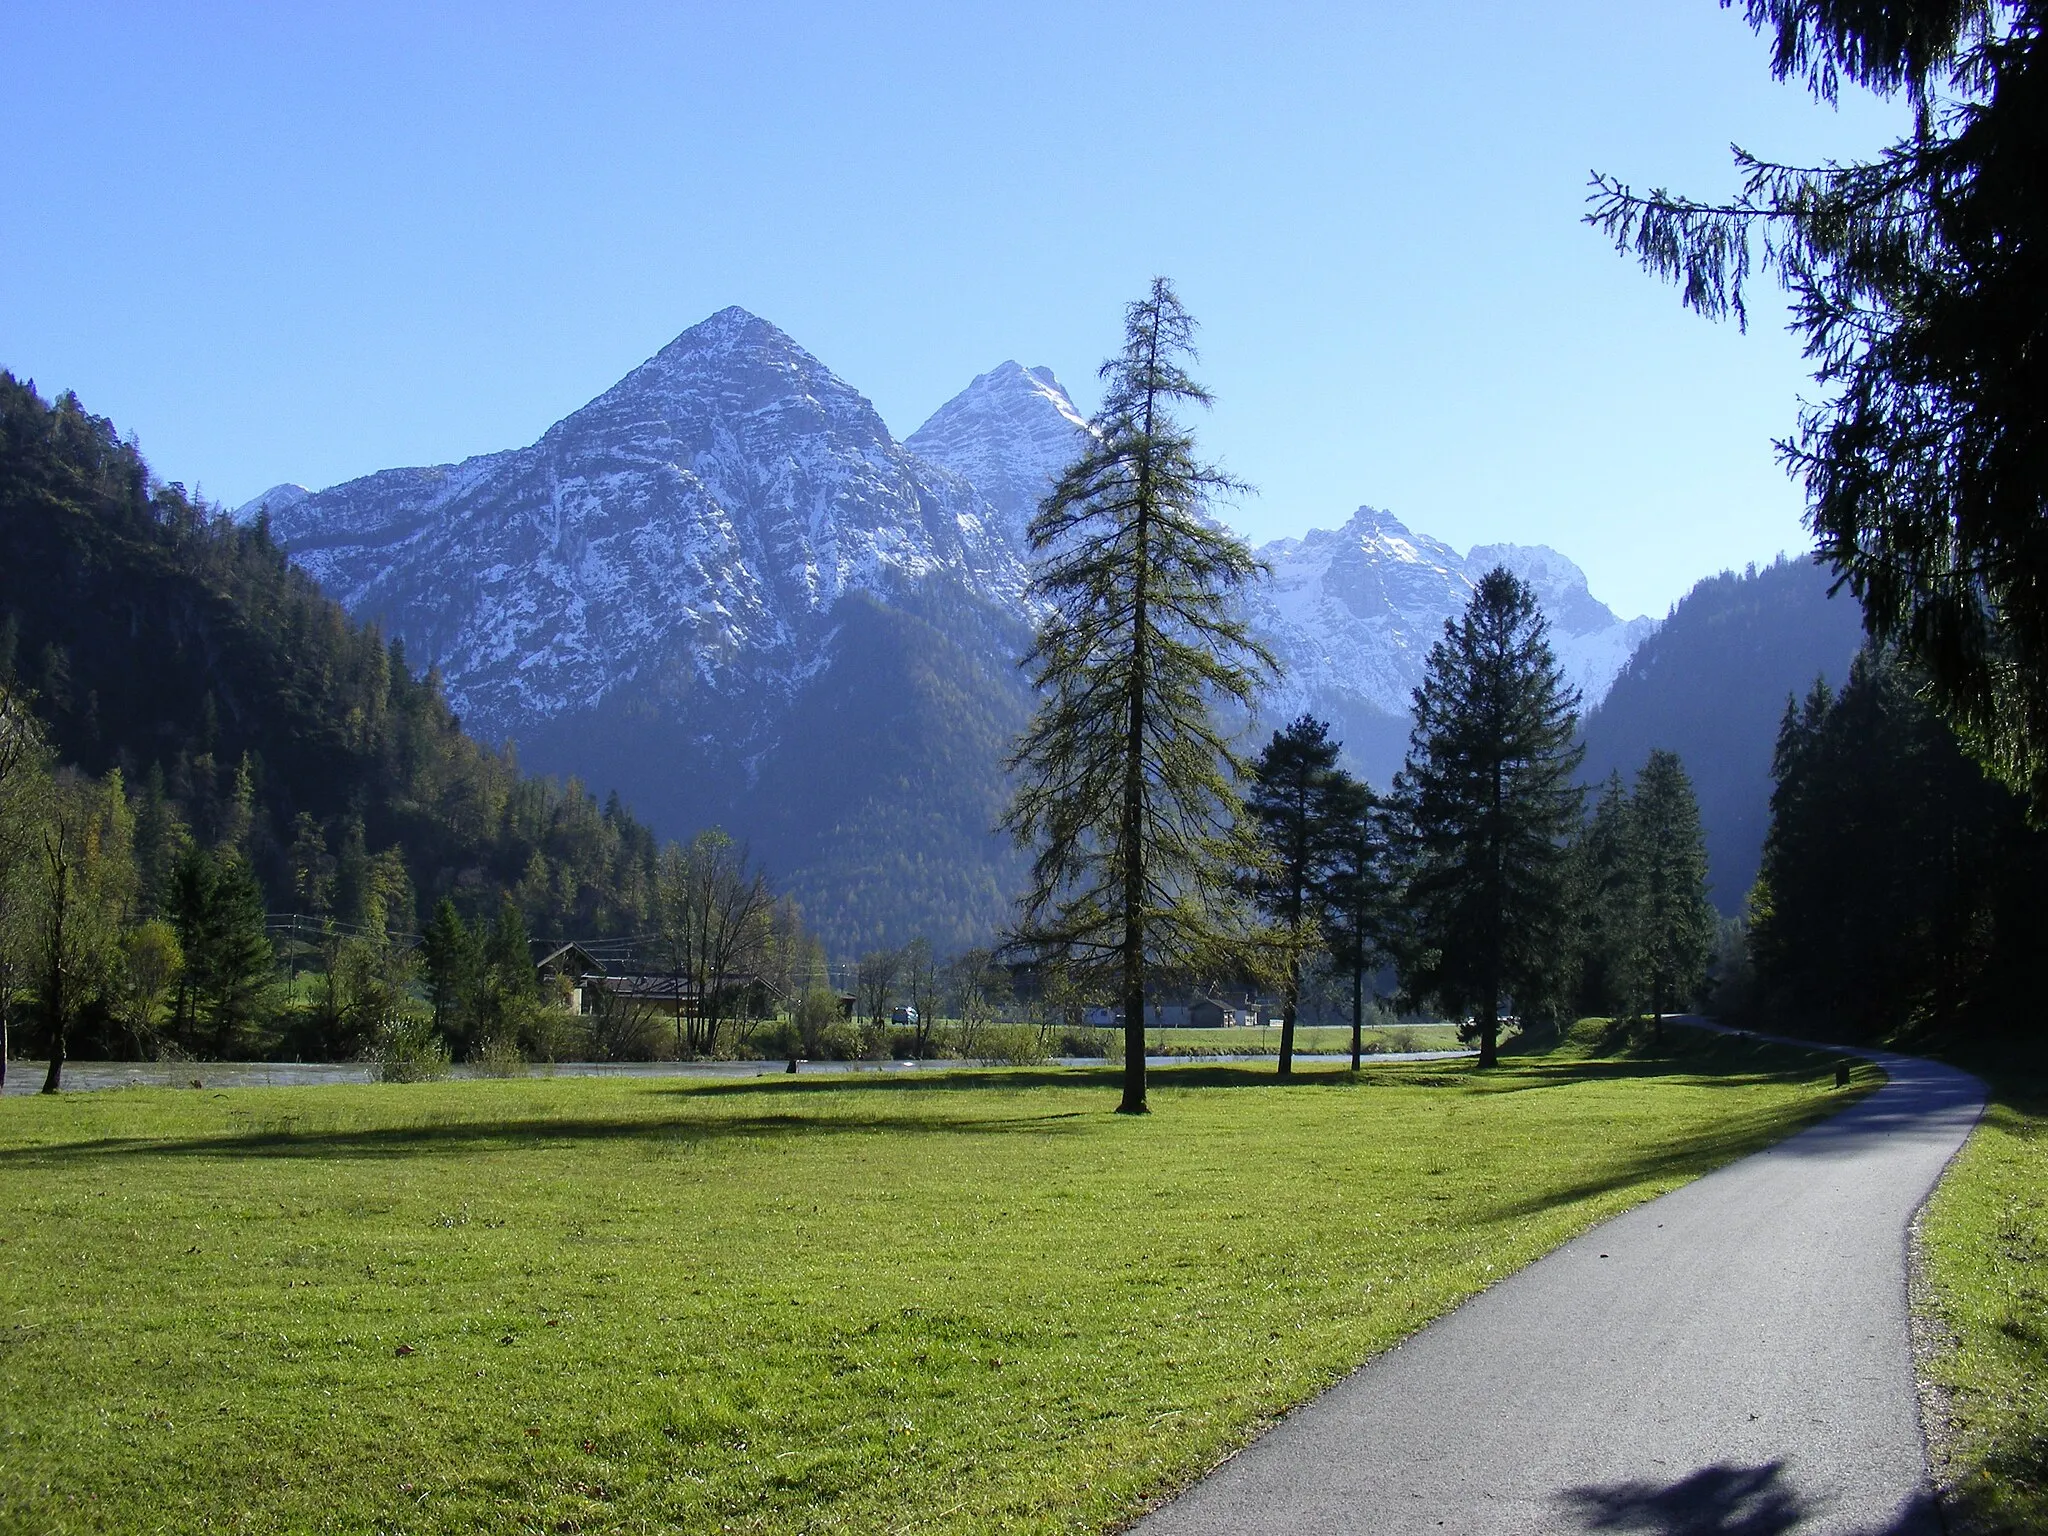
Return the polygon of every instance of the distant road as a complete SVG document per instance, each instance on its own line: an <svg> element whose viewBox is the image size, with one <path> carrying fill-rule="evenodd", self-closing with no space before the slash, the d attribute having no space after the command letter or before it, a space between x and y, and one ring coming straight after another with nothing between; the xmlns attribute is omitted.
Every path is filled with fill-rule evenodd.
<svg viewBox="0 0 2048 1536"><path fill-rule="evenodd" d="M372 1082L375 1069L367 1063L309 1063L217 1062L154 1063L67 1061L61 1083L66 1092L149 1086L191 1087L195 1081L207 1088L298 1086ZM786 1074L787 1060L608 1062L536 1064L529 1069L533 1077L736 1078ZM804 1061L801 1074L896 1073L968 1069L993 1065L977 1060L940 1059L919 1061ZM47 1067L46 1062L9 1060L5 1095L39 1093ZM1147 1057L1153 1068L1276 1061L1271 1053L1201 1057ZM1367 1054L1366 1064L1443 1060L1472 1055L1470 1050ZM1349 1062L1348 1054L1297 1054L1296 1063ZM1083 1067L1105 1065L1099 1058L1059 1058L1048 1065ZM449 1075L458 1079L478 1077L474 1068L455 1066Z"/></svg>
<svg viewBox="0 0 2048 1536"><path fill-rule="evenodd" d="M1984 1086L1966 1073L1919 1059L1855 1051L1884 1065L1890 1082L1831 1120L1614 1219L1497 1285L1344 1380L1137 1528L1148 1536L1256 1536L1596 1532L1938 1536L1914 1389L1907 1321L1906 1225L1983 1111Z"/></svg>

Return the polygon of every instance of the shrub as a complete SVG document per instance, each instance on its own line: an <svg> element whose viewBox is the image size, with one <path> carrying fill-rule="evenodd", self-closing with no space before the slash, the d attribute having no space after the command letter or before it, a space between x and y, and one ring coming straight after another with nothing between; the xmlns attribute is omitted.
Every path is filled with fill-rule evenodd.
<svg viewBox="0 0 2048 1536"><path fill-rule="evenodd" d="M549 1062L580 1059L590 1049L590 1032L582 1017L565 1009L549 1006L531 998L506 998L501 1031L494 1037L513 1042L522 1049L529 1060Z"/></svg>
<svg viewBox="0 0 2048 1536"><path fill-rule="evenodd" d="M495 1036L483 1042L471 1059L478 1075L486 1077L507 1078L527 1075L528 1064L516 1041L503 1036Z"/></svg>
<svg viewBox="0 0 2048 1536"><path fill-rule="evenodd" d="M380 1032L372 1055L378 1080L387 1083L422 1081L444 1077L448 1074L450 1059L445 1044L434 1030L430 1019L423 1014L403 1014L388 1019Z"/></svg>
<svg viewBox="0 0 2048 1536"><path fill-rule="evenodd" d="M999 1064L1021 1066L1042 1063L1051 1057L1050 1040L1047 1032L1034 1025L1008 1024L984 1026L980 1036L980 1059Z"/></svg>

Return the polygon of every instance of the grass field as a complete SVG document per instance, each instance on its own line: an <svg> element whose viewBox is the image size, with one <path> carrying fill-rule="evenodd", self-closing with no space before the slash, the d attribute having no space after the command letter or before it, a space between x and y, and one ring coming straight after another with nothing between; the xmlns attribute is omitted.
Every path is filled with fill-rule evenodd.
<svg viewBox="0 0 2048 1536"><path fill-rule="evenodd" d="M1949 1394L1952 1435L1948 1473L1976 1531L2018 1532L2048 1531L2048 1098L2036 1083L2030 1092L1997 1092L1984 1122L1944 1178L1927 1210L1922 1234L1936 1312L1955 1348L1934 1360L1931 1372Z"/></svg>
<svg viewBox="0 0 2048 1536"><path fill-rule="evenodd" d="M1112 1526L1377 1350L1593 1222L1840 1107L1828 1061L1719 1039L1676 1061L1555 1053L1480 1075L1463 1062L1312 1072L1284 1087L1265 1068L1189 1067L1156 1073L1153 1116L1118 1118L1107 1072L979 1072L906 1080L758 1079L737 1083L524 1080L227 1092L146 1090L7 1101L0 1117L0 1528L13 1532L1097 1531Z"/></svg>

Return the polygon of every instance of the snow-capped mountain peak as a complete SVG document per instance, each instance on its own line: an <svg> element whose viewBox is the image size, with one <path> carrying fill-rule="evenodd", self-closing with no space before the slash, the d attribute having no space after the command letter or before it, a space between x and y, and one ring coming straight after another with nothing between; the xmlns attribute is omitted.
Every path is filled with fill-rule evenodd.
<svg viewBox="0 0 2048 1536"><path fill-rule="evenodd" d="M903 443L910 451L967 479L1001 513L1000 527L1017 551L1026 548L1025 528L1057 476L1080 454L1089 426L1051 370L1007 361L979 376L938 410Z"/></svg>
<svg viewBox="0 0 2048 1536"><path fill-rule="evenodd" d="M291 482L285 482L271 487L237 508L232 515L235 521L245 524L253 523L259 515L267 512L273 516L299 504L313 494L307 487Z"/></svg>
<svg viewBox="0 0 2048 1536"><path fill-rule="evenodd" d="M1462 553L1375 508L1361 507L1343 527L1274 541L1258 550L1273 574L1251 597L1252 623L1283 663L1283 678L1261 709L1261 719L1276 723L1306 709L1333 721L1367 771L1382 779L1399 759L1412 692L1420 681L1429 649L1442 635L1445 622L1463 611L1479 578L1503 564L1531 585L1551 625L1551 645L1568 680L1589 706L1603 696L1636 644L1655 626L1647 618L1624 623L1591 596L1583 571L1567 557L1546 546L1490 545Z"/></svg>
<svg viewBox="0 0 2048 1536"><path fill-rule="evenodd" d="M528 447L429 468L390 470L269 508L278 540L354 613L376 616L421 659L440 662L454 702L491 734L592 706L622 683L660 673L721 693L785 689L813 660L833 605L850 590L885 594L942 574L1001 606L1021 603L1025 573L973 487L903 450L869 401L773 325L735 306L690 329Z"/></svg>

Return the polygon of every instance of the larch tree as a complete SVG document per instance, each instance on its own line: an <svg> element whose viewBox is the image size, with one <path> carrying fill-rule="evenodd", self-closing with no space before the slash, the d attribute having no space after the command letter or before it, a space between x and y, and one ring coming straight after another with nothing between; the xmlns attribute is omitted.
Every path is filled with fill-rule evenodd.
<svg viewBox="0 0 2048 1536"><path fill-rule="evenodd" d="M2048 220L2048 4L2041 0L1742 0L1747 21L1772 37L1774 75L1803 78L1818 97L1832 102L1844 80L1911 106L1912 129L1871 159L1809 167L1774 164L1737 149L1738 193L1706 202L1656 188L1642 195L1612 176L1595 176L1588 219L1650 270L1680 285L1684 304L1710 317L1746 320L1745 285L1756 267L1773 273L1791 297L1790 320L1822 386L1779 455L1804 484L1818 550L1861 598L1868 633L1919 663L1934 701L1987 769L2029 798L2035 821L2048 820Z"/></svg>
<svg viewBox="0 0 2048 1536"><path fill-rule="evenodd" d="M1343 858L1343 813L1348 807L1351 777L1338 767L1339 743L1330 740L1326 723L1305 714L1274 734L1254 761L1245 800L1261 857L1248 874L1247 887L1267 926L1265 942L1281 986L1282 1024L1277 1074L1291 1076L1304 960L1319 946L1325 928L1333 882Z"/></svg>
<svg viewBox="0 0 2048 1536"><path fill-rule="evenodd" d="M1405 874L1403 895L1408 911L1399 954L1404 992L1466 1019L1462 1034L1478 1041L1482 1068L1497 1064L1501 1004L1507 998L1524 998L1548 986L1561 939L1568 881L1566 839L1581 818L1583 793L1573 778L1582 753L1573 743L1578 694L1566 684L1548 642L1548 628L1530 588L1503 567L1482 577L1462 617L1450 621L1429 654L1424 679L1413 694L1415 722L1407 757L1393 790Z"/></svg>
<svg viewBox="0 0 2048 1536"><path fill-rule="evenodd" d="M1247 545L1205 514L1215 500L1245 489L1221 470L1202 463L1179 412L1211 401L1190 373L1195 325L1166 279L1156 279L1146 297L1127 307L1124 349L1102 366L1107 391L1082 455L1063 473L1029 525L1036 594L1048 613L1026 658L1042 701L1009 762L1020 783L1005 824L1035 854L1016 938L1023 946L1120 998L1125 1034L1122 1113L1146 1113L1145 1004L1151 978L1211 971L1246 939L1249 923L1233 877L1248 861L1235 782L1243 771L1216 712L1219 702L1251 708L1259 682L1276 664L1248 632L1239 598L1260 567Z"/></svg>

